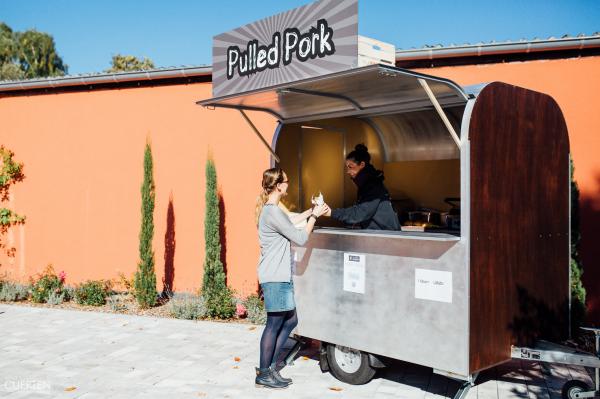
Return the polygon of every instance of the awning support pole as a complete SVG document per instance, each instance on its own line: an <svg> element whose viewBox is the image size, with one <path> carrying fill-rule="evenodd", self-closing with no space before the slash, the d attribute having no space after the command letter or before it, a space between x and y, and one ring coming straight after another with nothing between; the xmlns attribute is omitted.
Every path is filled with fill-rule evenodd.
<svg viewBox="0 0 600 399"><path fill-rule="evenodd" d="M437 112L440 117L445 125L451 136L454 141L459 148L461 147L460 143L460 139L456 133L454 129L443 110L429 86L427 82L423 79L419 78L418 80L421 85L425 91Z"/></svg>
<svg viewBox="0 0 600 399"><path fill-rule="evenodd" d="M246 114L243 109L238 109L239 111L246 121L250 126L261 141L269 151L274 158L277 162L277 163L281 163L279 158L273 150L266 140L261 134L259 131Z"/></svg>

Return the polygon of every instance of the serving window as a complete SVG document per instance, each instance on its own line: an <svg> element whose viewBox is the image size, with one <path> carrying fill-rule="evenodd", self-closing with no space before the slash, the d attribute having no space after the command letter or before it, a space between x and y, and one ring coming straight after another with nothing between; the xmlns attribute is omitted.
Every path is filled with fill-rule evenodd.
<svg viewBox="0 0 600 399"><path fill-rule="evenodd" d="M303 210L310 206L312 197L322 193L327 203L333 208L349 207L356 203L357 188L345 171L345 157L359 143L365 144L369 149L374 167L383 171L385 178L384 183L391 196L392 204L398 215L403 231L438 231L459 233L460 191L460 152L436 112L432 109L411 112L363 117L347 117L288 124L282 125L276 140L275 151L281 161L277 164L285 170L289 178L288 196L282 200L291 211ZM465 107L453 107L445 110L456 131L460 131L460 121ZM320 218L317 224L323 227L349 227L329 218Z"/></svg>

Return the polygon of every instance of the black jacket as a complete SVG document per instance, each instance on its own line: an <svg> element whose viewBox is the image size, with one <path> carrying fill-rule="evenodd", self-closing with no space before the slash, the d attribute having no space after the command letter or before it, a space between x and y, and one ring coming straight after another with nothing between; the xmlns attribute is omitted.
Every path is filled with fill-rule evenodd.
<svg viewBox="0 0 600 399"><path fill-rule="evenodd" d="M353 180L358 188L356 205L348 208L340 208L332 210L331 217L349 225L358 225L364 229L387 230L399 230L400 227L397 215L391 205L389 193L383 183L384 178L383 172L374 168L371 164L367 164L356 176Z"/></svg>

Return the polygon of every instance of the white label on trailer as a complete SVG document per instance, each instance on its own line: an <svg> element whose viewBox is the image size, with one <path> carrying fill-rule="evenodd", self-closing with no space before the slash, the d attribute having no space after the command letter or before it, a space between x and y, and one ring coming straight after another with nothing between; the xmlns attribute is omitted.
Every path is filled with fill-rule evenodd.
<svg viewBox="0 0 600 399"><path fill-rule="evenodd" d="M452 272L432 270L422 269L415 269L415 298L450 303L452 303Z"/></svg>
<svg viewBox="0 0 600 399"><path fill-rule="evenodd" d="M365 254L348 253L344 253L344 271L343 290L363 294L365 293Z"/></svg>

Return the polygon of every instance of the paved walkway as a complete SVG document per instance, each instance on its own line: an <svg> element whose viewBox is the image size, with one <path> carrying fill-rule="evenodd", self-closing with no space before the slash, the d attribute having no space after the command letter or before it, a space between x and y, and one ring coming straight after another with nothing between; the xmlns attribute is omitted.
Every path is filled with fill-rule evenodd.
<svg viewBox="0 0 600 399"><path fill-rule="evenodd" d="M382 372L371 383L361 386L353 386L339 382L328 373L321 373L316 359L314 346L305 350L292 366L284 369L283 374L294 378L294 384L287 390L273 391L254 388L254 367L258 361L258 344L262 328L244 324L190 321L0 304L0 397L17 398L216 398L426 398L452 397L458 388L456 383L432 373L431 369L400 362ZM512 362L482 374L477 385L469 393L468 398L559 398L563 381L573 377L589 377L582 368L551 367L546 369L535 363Z"/></svg>

